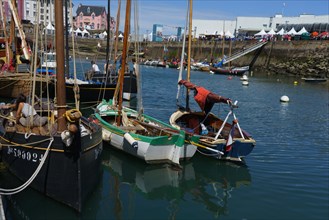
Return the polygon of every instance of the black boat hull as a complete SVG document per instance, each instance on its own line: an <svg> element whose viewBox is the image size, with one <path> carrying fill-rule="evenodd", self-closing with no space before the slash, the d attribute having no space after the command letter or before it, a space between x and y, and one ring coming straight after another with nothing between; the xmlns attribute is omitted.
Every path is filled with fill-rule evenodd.
<svg viewBox="0 0 329 220"><path fill-rule="evenodd" d="M36 190L52 198L73 208L79 212L81 211L83 203L98 183L99 178L101 175L101 169L102 135L100 127L93 125L93 134L88 134L74 140L72 146L66 147L61 139L60 135L55 135L47 158L40 171L30 186ZM42 158L45 154L48 146L51 142L49 136L33 135L26 139L24 133L6 131L6 133L2 134L0 140L2 147L2 160L8 167L9 171L19 178L24 184L33 174L39 165Z"/></svg>
<svg viewBox="0 0 329 220"><path fill-rule="evenodd" d="M105 82L103 73L100 77L94 76L92 83L79 84L79 98L80 102L89 103L95 103L100 101L103 99L107 100L112 99L114 94L117 83L115 82ZM137 92L137 80L135 75L131 73L132 74L126 74L124 79L124 83L123 92L129 94L126 99L130 101L130 97L136 96ZM69 100L75 100L74 85L73 83L66 83L66 98ZM50 92L50 97L54 97L55 89L53 88Z"/></svg>

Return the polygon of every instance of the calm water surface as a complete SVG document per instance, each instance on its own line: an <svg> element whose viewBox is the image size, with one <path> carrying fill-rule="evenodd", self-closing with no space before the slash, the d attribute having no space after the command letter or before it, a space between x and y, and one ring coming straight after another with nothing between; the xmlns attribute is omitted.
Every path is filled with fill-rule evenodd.
<svg viewBox="0 0 329 220"><path fill-rule="evenodd" d="M250 77L249 86L242 86L238 76L229 81L226 76L209 74L202 72L192 72L191 81L223 96L239 101L239 107L236 111L241 127L253 135L257 142L254 151L245 159L246 167L205 157L198 154L189 161L182 162L182 171L166 165L153 166L135 158L112 149L108 145L104 145L103 158L103 171L99 185L85 205L84 211L78 215L68 208L41 195L33 190L28 189L20 194L9 197L6 203L9 219L251 219L329 219L329 180L328 99L328 84L307 84L298 79L261 76ZM149 67L142 67L143 101L145 113L165 121L175 109L175 100L177 89L178 70ZM0 172L1 183L18 181L3 169ZM226 106L216 107L212 111L225 117L228 110ZM290 99L290 103L281 103L279 98L286 94ZM196 109L194 102L191 107ZM298 84L294 85L296 79Z"/></svg>

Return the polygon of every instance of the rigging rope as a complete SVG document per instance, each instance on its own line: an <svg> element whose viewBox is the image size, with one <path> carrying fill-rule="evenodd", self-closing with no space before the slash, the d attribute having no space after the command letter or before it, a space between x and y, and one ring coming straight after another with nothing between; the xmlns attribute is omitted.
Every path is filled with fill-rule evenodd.
<svg viewBox="0 0 329 220"><path fill-rule="evenodd" d="M44 155L42 158L40 163L35 171L32 175L25 183L18 187L13 189L8 189L0 188L0 195L11 195L16 194L20 192L30 185L38 174L43 166L46 160L51 146L54 140L52 137L50 140L50 142Z"/></svg>

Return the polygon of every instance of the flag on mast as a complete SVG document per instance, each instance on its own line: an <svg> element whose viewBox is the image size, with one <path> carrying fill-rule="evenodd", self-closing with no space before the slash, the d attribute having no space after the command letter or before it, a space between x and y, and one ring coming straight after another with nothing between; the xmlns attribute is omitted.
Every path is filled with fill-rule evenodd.
<svg viewBox="0 0 329 220"><path fill-rule="evenodd" d="M235 130L235 126L236 122L235 120L232 122L232 126L228 137L227 140L226 144L225 149L226 152L231 151L233 143L234 143L233 140Z"/></svg>

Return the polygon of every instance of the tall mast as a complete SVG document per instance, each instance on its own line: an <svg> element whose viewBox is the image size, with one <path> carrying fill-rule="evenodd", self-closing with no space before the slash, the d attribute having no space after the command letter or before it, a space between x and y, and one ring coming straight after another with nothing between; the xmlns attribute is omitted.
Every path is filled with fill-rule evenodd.
<svg viewBox="0 0 329 220"><path fill-rule="evenodd" d="M121 0L118 0L118 8L117 12L116 25L116 30L115 34L116 38L115 41L115 45L114 50L115 48L114 54L114 58L115 60L117 55L118 39L118 33L119 29L120 17L121 4ZM114 64L115 67L116 63L116 61Z"/></svg>
<svg viewBox="0 0 329 220"><path fill-rule="evenodd" d="M67 1L69 0L65 0L65 50L66 48L65 53L66 51L65 56L65 63L66 63L65 67L66 71L65 70L67 78L69 78L69 47L69 38L68 21L68 6Z"/></svg>
<svg viewBox="0 0 329 220"><path fill-rule="evenodd" d="M5 42L6 59L6 63L9 63L11 58L10 56L10 52L8 39L7 33L6 22L6 15L4 14L3 7L0 7L0 14L2 18L2 26L4 34ZM3 4L2 0L0 0L0 6L4 5Z"/></svg>
<svg viewBox="0 0 329 220"><path fill-rule="evenodd" d="M107 39L106 44L107 42L106 49L106 63L105 72L108 77L109 72L108 74L109 57L110 40L110 32L111 34L110 26L111 22L110 7L110 0L108 0L108 4L107 9L108 7L107 22Z"/></svg>
<svg viewBox="0 0 329 220"><path fill-rule="evenodd" d="M11 10L12 16L12 20L10 20L15 22L11 22L11 29L14 30L14 23L16 24L19 34L21 38L22 45L21 45L25 58L25 59L29 60L30 59L30 55L28 50L28 46L27 46L25 33L24 33L22 24L18 14L16 1L10 0L8 2ZM11 31L11 37L16 35L13 33Z"/></svg>
<svg viewBox="0 0 329 220"><path fill-rule="evenodd" d="M191 31L192 33L192 10L193 6L192 4L192 0L189 0L189 17L188 40L188 53L187 70L187 81L190 82L190 75L191 57L191 50L192 36ZM189 110L189 89L187 89L186 100L186 109Z"/></svg>
<svg viewBox="0 0 329 220"><path fill-rule="evenodd" d="M119 126L121 123L121 114L122 108L123 84L125 71L126 67L127 49L129 34L130 18L131 4L131 0L127 0L126 5L126 13L125 20L124 37L123 46L122 57L122 61L119 78L119 101L118 112L117 125Z"/></svg>
<svg viewBox="0 0 329 220"><path fill-rule="evenodd" d="M121 2L121 0L118 0L118 8L117 12L116 29L115 36L116 36L115 40L114 51L114 63L113 68L115 72L116 70L117 55L118 45L118 34L120 18ZM118 88L119 86L118 81L117 83L114 95L113 96L113 100L116 104L117 102L117 100L119 88Z"/></svg>
<svg viewBox="0 0 329 220"><path fill-rule="evenodd" d="M66 100L65 83L65 79L64 72L65 74L64 60L65 56L64 55L64 37L63 14L63 0L56 0L55 3L55 34L56 42L55 40L56 46L56 58L57 68L56 73L57 85L56 89L57 93L56 96L57 100L58 118L58 132L61 132L65 130L66 126L66 121L64 117L61 117L65 114L66 108Z"/></svg>

